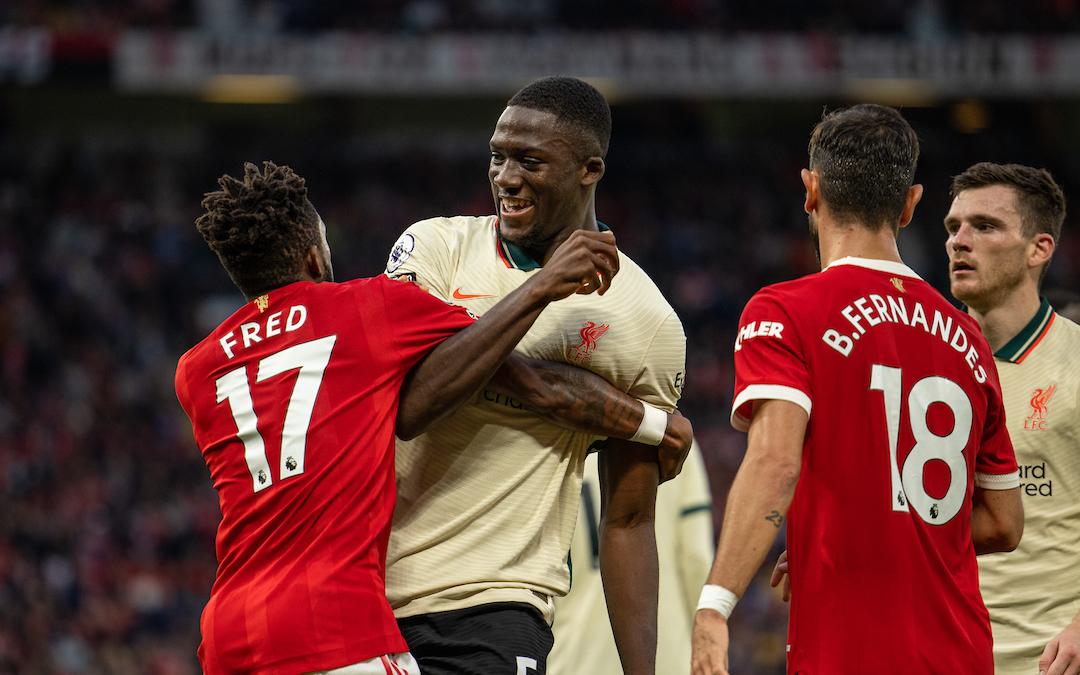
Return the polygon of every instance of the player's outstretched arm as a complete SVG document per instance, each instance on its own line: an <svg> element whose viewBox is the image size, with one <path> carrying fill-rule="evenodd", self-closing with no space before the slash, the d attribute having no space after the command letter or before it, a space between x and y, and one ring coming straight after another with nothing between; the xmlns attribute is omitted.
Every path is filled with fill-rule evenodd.
<svg viewBox="0 0 1080 675"><path fill-rule="evenodd" d="M1051 640L1046 647L1038 663L1039 674L1050 675L1072 675L1080 671L1080 614L1078 614L1069 626Z"/></svg>
<svg viewBox="0 0 1080 675"><path fill-rule="evenodd" d="M808 416L802 407L784 400L768 400L755 403L748 435L748 449L729 494L716 557L707 583L723 587L740 598L774 541L793 498L801 467L801 454ZM718 675L727 673L729 636L726 616L714 609L701 609L696 612L692 637L691 675Z"/></svg>
<svg viewBox="0 0 1080 675"><path fill-rule="evenodd" d="M1023 532L1024 516L1022 501L1018 487L1004 490L988 490L976 486L972 497L973 505L971 520L972 539L977 554L1011 551L1017 547Z"/></svg>
<svg viewBox="0 0 1080 675"><path fill-rule="evenodd" d="M599 467L602 507L599 529L600 538L599 551L601 573L610 622L625 675L651 675L655 674L658 600L658 558L655 535L655 500L659 476L653 448L621 440L611 440L599 457Z"/></svg>
<svg viewBox="0 0 1080 675"><path fill-rule="evenodd" d="M474 324L442 342L412 369L402 385L396 426L397 436L407 439L413 438L454 411L487 382L548 304L575 293L606 292L619 266L614 236L609 232L576 231L558 248L544 267L504 298Z"/></svg>
<svg viewBox="0 0 1080 675"><path fill-rule="evenodd" d="M585 369L567 364L534 359L513 352L488 383L487 389L519 400L525 408L550 422L570 430L628 440L632 439L641 427L646 406L640 401L616 388L601 377ZM693 429L689 421L676 411L666 414L666 426L656 452L660 467L660 479L663 483L679 474L689 452L693 439Z"/></svg>

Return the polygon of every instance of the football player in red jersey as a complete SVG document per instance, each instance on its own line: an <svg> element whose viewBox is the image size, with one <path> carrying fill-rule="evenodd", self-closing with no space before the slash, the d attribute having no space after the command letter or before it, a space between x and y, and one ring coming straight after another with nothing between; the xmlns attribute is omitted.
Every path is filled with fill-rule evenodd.
<svg viewBox="0 0 1080 675"><path fill-rule="evenodd" d="M788 673L965 673L990 675L993 671L989 620L979 592L975 554L1015 549L1024 526L1017 467L1008 434L994 360L976 322L950 304L901 261L896 244L897 229L909 223L923 187L912 184L919 148L915 132L894 108L862 104L827 115L810 136L810 167L802 171L811 231L823 272L760 290L745 307L735 347L736 383L731 422L748 433L748 449L729 495L716 559L694 620L692 672L698 675L727 673L728 615L764 558L785 518L792 594L788 636Z"/></svg>
<svg viewBox="0 0 1080 675"><path fill-rule="evenodd" d="M383 593L385 556L394 501L394 426L412 435L446 415L488 381L547 303L578 292L605 292L618 268L618 253L610 233L574 233L541 271L477 321L464 310L436 299L414 284L380 277L335 284L323 223L308 199L304 180L287 168L267 162L262 171L248 163L243 180L223 176L222 191L207 194L198 228L248 302L178 361L176 388L219 495L222 517L217 538L219 571L203 616L199 658L206 673L343 674L419 673ZM577 395L583 398L582 377L595 386L612 432L630 438L642 416L641 405L587 373L574 378ZM544 392L551 417L582 426L599 423L594 414L584 421L574 419L576 399L558 389ZM689 424L674 416L665 442L671 447L690 444ZM529 364L518 358L505 376L539 386L553 378L530 376Z"/></svg>

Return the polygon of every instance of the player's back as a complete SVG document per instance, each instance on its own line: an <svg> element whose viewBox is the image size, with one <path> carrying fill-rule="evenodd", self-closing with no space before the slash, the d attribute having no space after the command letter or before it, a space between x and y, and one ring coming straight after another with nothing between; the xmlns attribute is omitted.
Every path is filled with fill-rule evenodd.
<svg viewBox="0 0 1080 675"><path fill-rule="evenodd" d="M758 384L770 382L798 391L810 413L799 481L789 516L787 537L793 592L789 633L789 673L992 672L989 624L978 589L976 564L970 530L971 500L976 471L985 480L1014 471L992 358L975 322L948 304L941 295L902 264L846 259L818 274L764 289L747 306L735 351L740 376ZM737 385L736 423L755 397L754 388Z"/></svg>
<svg viewBox="0 0 1080 675"><path fill-rule="evenodd" d="M182 357L176 375L178 397L192 420L195 435L219 495L223 519L218 532L219 573L203 617L200 657L207 672L256 672L279 668L307 672L354 663L385 653L407 651L384 595L382 570L394 500L393 434L400 384L406 372L435 341L472 321L462 312L438 301L414 286L380 277L343 284L300 282L287 285L244 305L205 340Z"/></svg>

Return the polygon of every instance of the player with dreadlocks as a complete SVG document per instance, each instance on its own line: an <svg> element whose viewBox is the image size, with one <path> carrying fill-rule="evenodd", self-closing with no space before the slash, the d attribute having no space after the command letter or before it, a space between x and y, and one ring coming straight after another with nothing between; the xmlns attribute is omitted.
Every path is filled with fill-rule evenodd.
<svg viewBox="0 0 1080 675"><path fill-rule="evenodd" d="M547 304L575 293L605 292L618 268L618 254L611 234L583 232L564 243L541 272L476 321L466 310L440 301L417 286L382 276L339 284L334 281L325 227L308 198L304 180L288 168L267 161L263 169L247 163L243 178L221 177L221 191L208 194L196 225L248 302L178 361L176 394L192 421L194 434L219 495L222 517L217 538L218 574L203 616L199 657L206 675L230 673L298 674L330 671L346 675L419 672L398 629L384 594L384 564L394 498L394 427L414 435L453 410L486 383ZM621 433L629 437L644 414L639 403L619 395Z"/></svg>

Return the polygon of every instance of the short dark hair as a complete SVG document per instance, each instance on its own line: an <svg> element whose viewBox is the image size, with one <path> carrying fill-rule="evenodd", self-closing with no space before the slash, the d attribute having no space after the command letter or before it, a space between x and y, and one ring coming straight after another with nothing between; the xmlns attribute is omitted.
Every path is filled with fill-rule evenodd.
<svg viewBox="0 0 1080 675"><path fill-rule="evenodd" d="M819 174L823 199L840 222L858 222L875 233L887 223L895 227L903 210L913 179L919 152L919 140L913 129L896 109L876 104L861 104L824 114L821 122L816 125L809 142L810 168Z"/></svg>
<svg viewBox="0 0 1080 675"><path fill-rule="evenodd" d="M1063 192L1047 170L1016 164L997 164L989 162L979 162L953 178L949 193L954 198L964 190L1000 185L1012 188L1015 192L1017 209L1021 219L1022 235L1029 239L1040 233L1050 234L1056 245L1060 240L1062 226L1066 215L1066 201ZM1049 260L1042 268L1039 278L1040 285L1049 265Z"/></svg>
<svg viewBox="0 0 1080 675"><path fill-rule="evenodd" d="M300 279L307 251L320 241L319 216L308 199L304 179L293 172L291 168L266 161L262 171L252 163L245 163L243 181L225 174L217 181L223 190L206 193L202 205L207 211L195 221L197 229L215 253L239 290L249 299Z"/></svg>
<svg viewBox="0 0 1080 675"><path fill-rule="evenodd" d="M602 94L593 86L579 79L565 76L548 76L535 81L523 88L508 101L507 107L518 106L554 114L560 123L581 136L583 159L592 156L606 157L612 128L610 107Z"/></svg>
<svg viewBox="0 0 1080 675"><path fill-rule="evenodd" d="M1040 233L1050 234L1057 243L1066 214L1066 201L1062 191L1048 171L1018 164L997 164L989 162L981 162L971 166L962 173L954 177L950 189L950 195L955 198L963 190L1000 185L1013 188L1017 195L1017 205L1021 218L1024 236L1029 238Z"/></svg>

